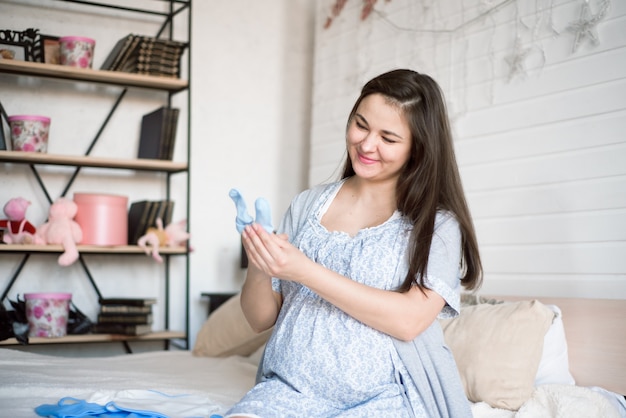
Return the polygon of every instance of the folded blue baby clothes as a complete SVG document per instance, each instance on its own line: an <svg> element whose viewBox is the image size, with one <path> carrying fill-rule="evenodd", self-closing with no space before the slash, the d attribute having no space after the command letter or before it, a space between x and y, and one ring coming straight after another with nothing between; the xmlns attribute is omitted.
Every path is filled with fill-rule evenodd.
<svg viewBox="0 0 626 418"><path fill-rule="evenodd" d="M121 418L202 418L209 416L213 418L222 418L216 414L222 408L210 399L203 395L184 394L180 395L172 395L152 390L123 390L118 392L102 391L93 393L85 400L69 397L64 397L56 404L44 404L37 407L35 411L39 416L55 418L80 418L84 417Z"/></svg>
<svg viewBox="0 0 626 418"><path fill-rule="evenodd" d="M59 418L98 417L128 417L128 413L110 415L106 407L106 406L95 403L91 403L84 400L68 397L64 397L56 404L43 404L35 408L35 412L40 416L44 417Z"/></svg>

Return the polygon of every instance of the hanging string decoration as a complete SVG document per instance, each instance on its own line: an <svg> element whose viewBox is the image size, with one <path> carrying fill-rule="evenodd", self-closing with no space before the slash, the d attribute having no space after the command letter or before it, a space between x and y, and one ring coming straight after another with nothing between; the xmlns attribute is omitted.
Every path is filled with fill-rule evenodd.
<svg viewBox="0 0 626 418"><path fill-rule="evenodd" d="M526 70L524 65L524 61L531 51L531 48L524 48L521 41L519 37L517 37L514 45L514 49L512 53L504 58L509 67L508 79L509 83L514 77L519 76L526 76Z"/></svg>
<svg viewBox="0 0 626 418"><path fill-rule="evenodd" d="M334 19L339 16L348 0L335 0L335 2L331 8L331 12L329 17L325 20L324 27L326 29L330 27ZM374 9L374 7L378 0L362 0L363 4L361 11L360 19L363 21L367 19ZM385 0L386 4L392 0Z"/></svg>
<svg viewBox="0 0 626 418"><path fill-rule="evenodd" d="M610 0L603 0L598 11L595 15L591 13L590 5L588 0L584 0L581 10L579 19L571 23L567 26L566 30L574 34L574 41L572 51L574 54L578 49L584 40L588 40L591 44L595 46L599 44L599 39L597 33L596 27L605 16L608 11L610 4Z"/></svg>
<svg viewBox="0 0 626 418"><path fill-rule="evenodd" d="M431 51L449 50L448 59L455 71L447 71L448 86L452 92L451 97L462 114L463 102L466 98L466 86L470 85L469 74L474 78L473 69L467 70L468 33L473 36L474 32L469 28L481 25L485 27L483 39L491 36L491 41L475 47L485 49L485 55L491 64L492 82L483 84L490 89L487 99L492 100L498 72L504 82L509 83L518 78L525 78L530 71L541 71L546 62L546 52L543 42L561 37L564 32L573 34L574 39L571 52L575 53L585 42L595 46L599 45L598 27L608 15L611 0L564 0L572 5L580 4L580 13L578 19L557 28L554 19L555 10L572 10L564 7L564 1L550 0L537 0L533 2L518 0L461 0L459 11L453 20L442 14L440 3L435 0L404 0L403 4L396 4L405 14L388 13L382 9L382 2L375 0L361 0L360 21L368 20L373 24L362 26L371 30L374 24L383 24L399 34L398 45L409 46L411 33L432 43ZM329 0L332 5L323 28L328 28L346 7L348 0ZM414 59L414 52L406 51L400 60ZM495 44L500 46L503 33L505 37L504 49L494 49ZM372 66L361 63L358 67L367 72ZM503 22L513 23L514 27L503 32L507 26ZM440 53L433 56L433 60L446 56ZM470 3L472 7L466 7L466 2ZM354 5L353 10L359 6Z"/></svg>

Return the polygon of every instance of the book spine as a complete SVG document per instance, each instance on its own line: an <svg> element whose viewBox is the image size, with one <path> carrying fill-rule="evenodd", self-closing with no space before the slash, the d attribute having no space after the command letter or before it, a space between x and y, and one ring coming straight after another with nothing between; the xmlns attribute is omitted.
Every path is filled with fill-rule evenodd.
<svg viewBox="0 0 626 418"><path fill-rule="evenodd" d="M141 233L140 237L141 236L145 235L148 229L154 227L156 227L156 222L158 211L159 202L157 201L153 201L152 203L151 201L151 206L150 210L145 227Z"/></svg>
<svg viewBox="0 0 626 418"><path fill-rule="evenodd" d="M164 214L167 206L166 201L163 200L161 201L156 202L157 206L157 212L155 218L155 227L156 225L156 219L160 219L163 225L165 225L164 222Z"/></svg>
<svg viewBox="0 0 626 418"><path fill-rule="evenodd" d="M169 225L172 221L173 212L174 208L174 201L170 200L166 202L166 208L163 221L165 226Z"/></svg>
<svg viewBox="0 0 626 418"><path fill-rule="evenodd" d="M151 325L118 324L94 324L92 331L93 333L102 334L109 334L132 335L142 335L150 333L152 329Z"/></svg>
<svg viewBox="0 0 626 418"><path fill-rule="evenodd" d="M101 312L98 316L98 324L110 324L108 323L116 324L135 324L139 325L144 324L152 324L153 320L153 316L151 313L145 314L125 313L127 314L113 313L105 313Z"/></svg>
<svg viewBox="0 0 626 418"><path fill-rule="evenodd" d="M103 298L99 300L100 305L116 305L139 306L147 306L151 305L156 304L156 298Z"/></svg>
<svg viewBox="0 0 626 418"><path fill-rule="evenodd" d="M110 69L112 71L120 71L120 67L124 65L127 59L132 56L137 47L139 43L140 37L133 36L129 43L128 47L123 50L120 55L119 59L114 62Z"/></svg>
<svg viewBox="0 0 626 418"><path fill-rule="evenodd" d="M141 201L132 202L128 212L128 241L129 245L135 245L141 235L139 230L145 229L148 214L150 207L150 202L146 200Z"/></svg>
<svg viewBox="0 0 626 418"><path fill-rule="evenodd" d="M138 153L137 152L138 158L149 159L159 159L160 144L164 135L167 124L167 117L168 107L163 106L158 109L142 116Z"/></svg>
<svg viewBox="0 0 626 418"><path fill-rule="evenodd" d="M163 160L167 160L168 151L169 145L171 139L172 125L172 114L174 114L177 109L171 108L167 108L164 117L164 126L160 140L158 158Z"/></svg>
<svg viewBox="0 0 626 418"><path fill-rule="evenodd" d="M178 124L179 114L179 109L171 109L173 110L170 116L168 137L167 138L167 145L166 154L164 155L164 159L171 161L173 160L174 151Z"/></svg>
<svg viewBox="0 0 626 418"><path fill-rule="evenodd" d="M125 37L119 40L109 54L100 68L102 70L111 70L116 65L117 65L122 56L131 43L134 35L130 34Z"/></svg>
<svg viewBox="0 0 626 418"><path fill-rule="evenodd" d="M126 313L137 314L147 314L152 312L152 306L140 306L118 305L104 305L100 307L100 312L104 314L122 314Z"/></svg>

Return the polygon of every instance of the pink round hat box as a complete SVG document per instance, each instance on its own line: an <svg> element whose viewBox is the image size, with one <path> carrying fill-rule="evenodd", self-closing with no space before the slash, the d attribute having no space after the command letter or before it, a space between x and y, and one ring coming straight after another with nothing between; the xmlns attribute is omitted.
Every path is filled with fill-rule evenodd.
<svg viewBox="0 0 626 418"><path fill-rule="evenodd" d="M127 211L128 197L124 196L107 194L74 193L73 201L79 206L75 220L82 228L83 238L80 244L110 246L127 245L128 241L128 233L127 229L128 221Z"/></svg>
<svg viewBox="0 0 626 418"><path fill-rule="evenodd" d="M26 308L26 315L29 327L29 337L35 337L52 338L65 336L67 332L67 325L69 313L69 308L71 297L71 293L26 293L24 296Z"/></svg>

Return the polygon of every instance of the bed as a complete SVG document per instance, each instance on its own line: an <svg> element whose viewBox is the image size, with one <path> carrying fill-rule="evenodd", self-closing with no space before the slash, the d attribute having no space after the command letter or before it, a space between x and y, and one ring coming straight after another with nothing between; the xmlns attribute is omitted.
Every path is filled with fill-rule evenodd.
<svg viewBox="0 0 626 418"><path fill-rule="evenodd" d="M459 319L442 321L446 340L457 360L468 398L472 401L472 411L475 418L548 417L626 417L626 367L626 300L490 297L466 295ZM236 296L225 302L209 316L198 334L193 350L175 350L96 358L73 358L49 356L5 348L0 349L0 417L36 417L35 408L47 405L52 408L63 398L70 397L65 403L83 401L88 405L115 405L124 410L151 410L172 417L220 415L253 385L257 366L268 334L255 334L247 327Z"/></svg>

